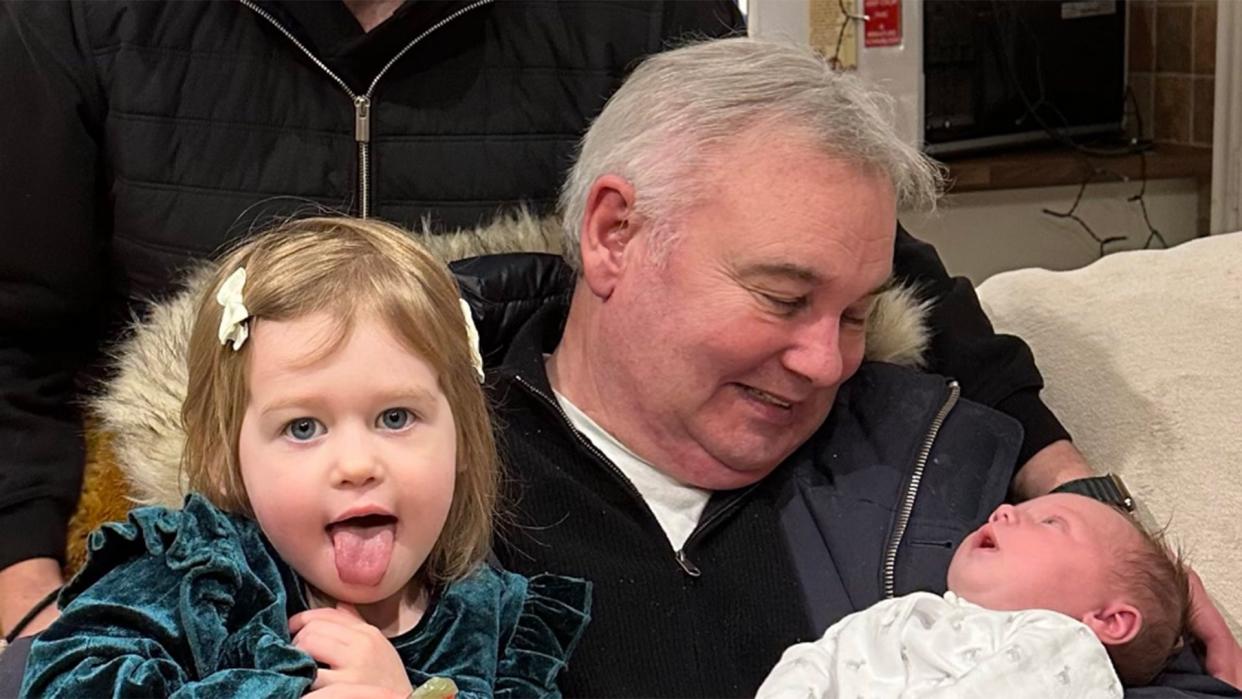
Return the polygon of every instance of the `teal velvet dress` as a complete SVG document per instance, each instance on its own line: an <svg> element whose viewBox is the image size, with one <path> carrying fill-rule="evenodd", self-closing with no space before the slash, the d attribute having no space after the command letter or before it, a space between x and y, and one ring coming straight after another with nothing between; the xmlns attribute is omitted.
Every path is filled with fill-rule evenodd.
<svg viewBox="0 0 1242 699"><path fill-rule="evenodd" d="M61 617L34 641L23 678L22 697L299 697L308 690L316 674L316 661L291 644L287 618L307 608L301 579L279 558L254 521L223 513L202 497L191 494L181 510L150 507L133 510L126 522L106 525L90 535L88 563L60 594ZM529 579L484 565L469 576L436 590L429 608L416 628L391 639L415 687L433 676L452 678L463 697L557 697L556 679L589 619L590 589L585 581L544 574Z"/></svg>

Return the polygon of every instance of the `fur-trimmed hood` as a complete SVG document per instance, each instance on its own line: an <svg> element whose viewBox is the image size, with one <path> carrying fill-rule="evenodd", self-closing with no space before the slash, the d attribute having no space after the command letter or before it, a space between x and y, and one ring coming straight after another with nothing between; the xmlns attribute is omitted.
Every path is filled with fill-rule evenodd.
<svg viewBox="0 0 1242 699"><path fill-rule="evenodd" d="M168 300L155 304L114 352L115 375L88 405L110 440L115 460L127 480L130 498L136 503L177 507L185 497L185 479L180 467L184 438L179 415L188 380L185 356L192 325L194 302L209 277L210 265L206 264L189 275L184 291ZM433 236L426 229L417 233L421 242L445 262L481 255L514 252L561 253L561 233L558 219L533 217L522 211L480 228ZM912 289L898 286L883 293L876 302L867 330L866 359L920 367L929 342L926 320L928 303L919 299Z"/></svg>

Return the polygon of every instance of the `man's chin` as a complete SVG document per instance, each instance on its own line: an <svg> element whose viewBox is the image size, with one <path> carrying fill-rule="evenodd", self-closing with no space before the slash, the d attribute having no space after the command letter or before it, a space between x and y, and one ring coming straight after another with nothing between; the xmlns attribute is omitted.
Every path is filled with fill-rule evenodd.
<svg viewBox="0 0 1242 699"><path fill-rule="evenodd" d="M695 469L689 476L688 482L696 487L715 491L732 490L747 487L760 481L776 469L792 450L774 454L770 450L763 454L745 453L724 453L719 456L709 456L708 462Z"/></svg>

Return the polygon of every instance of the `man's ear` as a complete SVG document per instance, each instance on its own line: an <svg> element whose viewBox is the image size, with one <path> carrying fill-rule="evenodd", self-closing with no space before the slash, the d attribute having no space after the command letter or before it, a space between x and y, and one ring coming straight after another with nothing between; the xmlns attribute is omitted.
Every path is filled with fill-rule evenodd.
<svg viewBox="0 0 1242 699"><path fill-rule="evenodd" d="M1105 646L1121 645L1129 642L1138 634L1142 627L1143 621L1141 613L1137 608L1132 605L1120 602L1111 604L1103 609L1088 613L1080 620L1092 630Z"/></svg>
<svg viewBox="0 0 1242 699"><path fill-rule="evenodd" d="M580 234L582 277L594 294L602 299L610 296L625 266L627 249L638 227L634 209L636 188L627 180L617 175L603 175L594 182L589 192Z"/></svg>

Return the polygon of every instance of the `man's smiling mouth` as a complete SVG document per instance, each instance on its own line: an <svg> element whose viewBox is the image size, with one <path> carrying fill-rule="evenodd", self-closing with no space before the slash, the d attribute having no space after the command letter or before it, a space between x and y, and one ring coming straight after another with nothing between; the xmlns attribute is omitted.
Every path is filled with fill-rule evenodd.
<svg viewBox="0 0 1242 699"><path fill-rule="evenodd" d="M764 403L787 410L793 408L793 403L781 399L769 393L746 385L739 384L740 388L748 395Z"/></svg>

